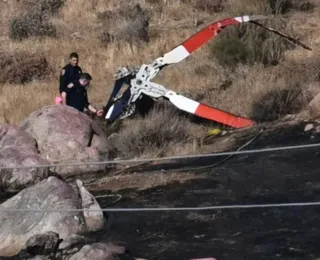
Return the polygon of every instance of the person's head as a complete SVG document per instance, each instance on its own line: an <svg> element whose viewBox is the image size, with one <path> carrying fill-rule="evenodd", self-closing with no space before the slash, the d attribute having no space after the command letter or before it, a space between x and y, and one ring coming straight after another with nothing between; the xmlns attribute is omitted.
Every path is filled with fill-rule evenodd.
<svg viewBox="0 0 320 260"><path fill-rule="evenodd" d="M72 52L69 57L69 61L72 66L77 66L79 62L79 56L76 52Z"/></svg>
<svg viewBox="0 0 320 260"><path fill-rule="evenodd" d="M87 87L90 83L92 79L91 75L88 73L85 73L81 74L81 75L79 79L80 84L85 87Z"/></svg>

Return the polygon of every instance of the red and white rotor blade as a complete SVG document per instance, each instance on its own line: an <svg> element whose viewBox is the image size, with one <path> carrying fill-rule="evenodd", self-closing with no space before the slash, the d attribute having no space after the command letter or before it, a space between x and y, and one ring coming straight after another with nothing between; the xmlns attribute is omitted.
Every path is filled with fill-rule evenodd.
<svg viewBox="0 0 320 260"><path fill-rule="evenodd" d="M167 64L171 64L180 62L186 58L198 49L219 34L221 30L228 26L233 25L238 25L247 22L256 20L267 19L267 16L257 15L250 16L246 15L247 16L242 16L231 18L229 18L214 22L207 26L197 33L192 36L181 44L169 52L164 55L161 59L163 65Z"/></svg>
<svg viewBox="0 0 320 260"><path fill-rule="evenodd" d="M255 122L249 119L237 116L227 112L221 110L198 102L178 94L172 91L168 91L165 96L165 97L169 99L171 103L181 110L209 120L211 120L236 128L240 128L252 126L256 124Z"/></svg>

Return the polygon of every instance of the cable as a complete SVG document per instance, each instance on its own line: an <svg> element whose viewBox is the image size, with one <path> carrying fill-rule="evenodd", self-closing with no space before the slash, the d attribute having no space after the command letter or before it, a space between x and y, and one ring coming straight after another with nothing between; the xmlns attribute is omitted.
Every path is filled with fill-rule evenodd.
<svg viewBox="0 0 320 260"><path fill-rule="evenodd" d="M110 203L109 203L106 205L104 206L109 206L114 204L118 202L122 199L123 196L120 194L111 194L109 195L101 195L93 196L97 199L98 198L115 197L117 197L117 199L116 199Z"/></svg>
<svg viewBox="0 0 320 260"><path fill-rule="evenodd" d="M313 144L301 145L288 146L268 148L256 149L240 151L222 152L218 153L202 154L180 156L162 157L158 158L140 159L118 160L103 161L81 162L78 163L60 164L36 165L32 166L0 167L0 170L11 169L28 169L35 168L58 167L76 166L95 165L118 164L125 164L136 163L149 162L160 161L171 160L192 159L208 157L214 157L231 155L250 154L279 151L292 150L310 148L320 147L320 143Z"/></svg>
<svg viewBox="0 0 320 260"><path fill-rule="evenodd" d="M174 170L175 172L184 171L194 171L206 169L215 167L223 163L231 158L236 154L234 153L232 154L229 155L229 156L222 160L214 164L210 164L210 165L196 167L190 168L184 168L180 170ZM256 135L244 144L237 149L236 151L240 151L241 150L249 145L260 136L265 129L261 129Z"/></svg>
<svg viewBox="0 0 320 260"><path fill-rule="evenodd" d="M259 204L237 205L224 205L218 206L196 207L186 207L172 208L168 207L150 208L106 208L98 209L94 210L94 209L89 210L85 209L0 209L0 213L9 212L33 212L31 213L38 212L84 212L82 211L91 212L134 212L167 211L205 211L210 210L233 209L246 209L261 208L284 207L295 207L316 206L320 206L320 201L318 202L312 202L290 203L285 203L263 204Z"/></svg>

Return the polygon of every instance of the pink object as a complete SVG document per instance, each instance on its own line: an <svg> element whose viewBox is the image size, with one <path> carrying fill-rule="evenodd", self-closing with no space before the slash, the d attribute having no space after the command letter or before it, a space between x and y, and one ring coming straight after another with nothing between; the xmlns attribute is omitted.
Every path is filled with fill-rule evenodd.
<svg viewBox="0 0 320 260"><path fill-rule="evenodd" d="M56 105L61 104L62 104L62 100L61 96L57 96L55 99L55 103Z"/></svg>

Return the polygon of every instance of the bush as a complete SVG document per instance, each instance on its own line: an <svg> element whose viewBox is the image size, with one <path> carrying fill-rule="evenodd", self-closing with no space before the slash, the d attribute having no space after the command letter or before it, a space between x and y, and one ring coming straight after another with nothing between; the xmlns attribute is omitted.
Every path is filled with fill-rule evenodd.
<svg viewBox="0 0 320 260"><path fill-rule="evenodd" d="M289 12L290 10L305 11L310 11L314 9L315 5L309 2L310 1L296 0L268 0L268 4L271 9L272 13L278 13L283 14Z"/></svg>
<svg viewBox="0 0 320 260"><path fill-rule="evenodd" d="M102 22L103 30L101 36L101 41L106 45L112 42L118 42L123 41L132 44L144 42L149 42L149 22L150 18L149 14L146 10L142 9L140 5L136 4L135 6L126 6L125 8L121 8L114 12L107 11L102 13L98 16L99 20Z"/></svg>
<svg viewBox="0 0 320 260"><path fill-rule="evenodd" d="M170 104L166 107L160 107L158 102L155 107L146 117L128 118L123 121L120 131L111 138L112 149L112 153L114 157L129 158L138 157L144 154L148 154L149 157L169 146L178 143L181 145L191 141L193 135L192 131L195 132L192 123L187 121L187 118L179 115L181 111L174 107Z"/></svg>
<svg viewBox="0 0 320 260"><path fill-rule="evenodd" d="M314 96L313 90L308 87L312 83L316 82L318 74L319 62L318 57L314 57L304 62L300 62L296 64L292 63L287 67L280 68L276 73L276 81L268 83L272 85L272 90L267 92L263 91L264 94L253 98L253 100L258 100L253 102L251 117L259 122L272 121L277 120L288 114L293 114L301 112L307 105L311 101Z"/></svg>
<svg viewBox="0 0 320 260"><path fill-rule="evenodd" d="M41 13L40 13L34 12L36 13L28 13L20 17L16 18L11 22L10 27L10 38L14 40L18 40L21 41L24 39L34 36L38 36L42 37L47 36L52 37L56 37L56 28L46 20L44 21Z"/></svg>
<svg viewBox="0 0 320 260"><path fill-rule="evenodd" d="M30 12L36 10L41 11L47 15L53 15L57 14L60 9L62 8L66 1L67 0L22 0L20 5L26 12Z"/></svg>
<svg viewBox="0 0 320 260"><path fill-rule="evenodd" d="M224 29L216 39L209 45L213 55L221 65L233 68L240 63L248 65L253 65L256 63L267 65L275 65L283 60L285 51L297 47L284 38L255 25L251 23L245 23L238 26L232 26ZM244 0L234 2L229 16L235 16L247 14L263 14L268 16L273 13L280 14L286 13L291 10L300 11L311 11L315 5L308 1L300 0ZM287 30L285 22L278 16L271 21L267 20L261 21L267 26L288 34L294 36L291 30Z"/></svg>
<svg viewBox="0 0 320 260"><path fill-rule="evenodd" d="M258 122L263 122L274 121L279 119L288 114L298 113L303 106L302 98L302 93L301 89L297 88L289 89L274 90L270 91L265 95L257 102L253 104L253 112L251 118Z"/></svg>
<svg viewBox="0 0 320 260"><path fill-rule="evenodd" d="M0 83L20 84L24 84L29 82L35 79L44 79L46 75L48 75L51 71L47 60L44 54L39 53L33 54L26 52L17 52L12 54L4 53L0 53L0 67L1 71L0 78Z"/></svg>
<svg viewBox="0 0 320 260"><path fill-rule="evenodd" d="M290 43L283 38L270 32L269 32L262 28L252 24L241 24L243 25L225 28L216 39L214 39L213 43L209 45L213 55L218 61L220 65L225 66L234 67L240 63L248 65L253 65L256 63L261 63L265 65L276 65L283 59L285 51L293 47L293 44ZM269 26L277 29L282 27L278 22L275 26Z"/></svg>
<svg viewBox="0 0 320 260"><path fill-rule="evenodd" d="M54 15L58 13L65 3L66 0L42 0L37 2L41 9L43 13L44 13L47 15Z"/></svg>
<svg viewBox="0 0 320 260"><path fill-rule="evenodd" d="M220 12L224 10L226 0L183 0L182 2L186 4L191 4L192 7L197 10L206 12L211 13L216 12Z"/></svg>
<svg viewBox="0 0 320 260"><path fill-rule="evenodd" d="M11 21L10 26L10 38L14 40L18 40L20 41L27 38L35 36L46 37L44 36L52 37L56 37L57 34L55 26L49 22L51 16L57 13L59 9L63 6L65 0L43 0L41 1L35 1L35 3L30 3L27 5L26 12L17 17Z"/></svg>

